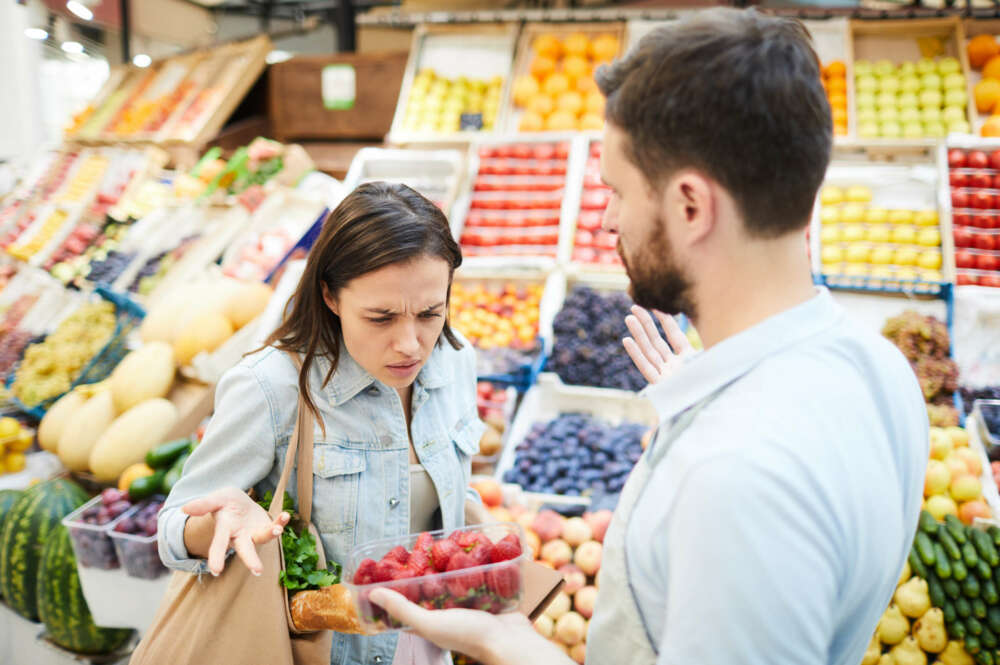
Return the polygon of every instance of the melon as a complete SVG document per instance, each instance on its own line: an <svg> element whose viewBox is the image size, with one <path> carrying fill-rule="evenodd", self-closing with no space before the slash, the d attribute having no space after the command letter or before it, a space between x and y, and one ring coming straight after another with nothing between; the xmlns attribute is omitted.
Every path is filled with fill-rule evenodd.
<svg viewBox="0 0 1000 665"><path fill-rule="evenodd" d="M139 349L128 354L112 372L109 382L115 408L118 413L123 413L140 403L150 399L167 396L173 383L175 372L174 356L172 346L164 342L149 342Z"/></svg>
<svg viewBox="0 0 1000 665"><path fill-rule="evenodd" d="M59 441L57 454L64 465L69 469L75 471L87 471L91 452L100 437L115 419L115 410L111 391L105 388L85 402L72 416L67 422Z"/></svg>
<svg viewBox="0 0 1000 665"><path fill-rule="evenodd" d="M73 390L66 394L52 405L41 421L37 433L39 444L44 450L57 454L60 437L67 423L73 415L87 400L86 396L80 390Z"/></svg>
<svg viewBox="0 0 1000 665"><path fill-rule="evenodd" d="M265 310L273 293L272 289L265 284L258 282L244 283L230 298L226 305L225 314L232 324L234 328L239 329L251 322Z"/></svg>
<svg viewBox="0 0 1000 665"><path fill-rule="evenodd" d="M147 452L164 441L179 419L178 410L171 401L161 398L155 398L139 404L116 418L99 438L90 453L89 466L95 477L101 482L112 483L131 465L144 461Z"/></svg>
<svg viewBox="0 0 1000 665"><path fill-rule="evenodd" d="M217 312L207 312L193 319L188 326L177 338L174 344L174 350L178 363L183 366L188 365L201 352L210 353L224 344L234 333L233 325L225 316Z"/></svg>

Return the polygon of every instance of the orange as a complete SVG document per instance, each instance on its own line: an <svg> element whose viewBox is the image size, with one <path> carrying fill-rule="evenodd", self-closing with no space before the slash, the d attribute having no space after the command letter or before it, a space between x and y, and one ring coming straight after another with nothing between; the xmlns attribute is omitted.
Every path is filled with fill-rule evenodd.
<svg viewBox="0 0 1000 665"><path fill-rule="evenodd" d="M1000 46L992 35L984 34L972 38L967 45L967 50L970 64L974 69L978 69L982 67L993 57L1000 54Z"/></svg>
<svg viewBox="0 0 1000 665"><path fill-rule="evenodd" d="M618 38L613 35L607 34L599 36L592 41L590 45L590 55L594 61L599 63L611 61L618 56L620 49L620 44Z"/></svg>
<svg viewBox="0 0 1000 665"><path fill-rule="evenodd" d="M562 45L557 37L550 33L546 33L539 36L533 43L533 49L537 55L546 57L551 59L556 60L562 55Z"/></svg>
<svg viewBox="0 0 1000 665"><path fill-rule="evenodd" d="M565 111L557 110L547 117L545 128L550 131L568 131L576 129L577 124L575 115Z"/></svg>
<svg viewBox="0 0 1000 665"><path fill-rule="evenodd" d="M578 130L598 130L603 129L604 123L603 119L600 115L592 113L585 113L580 119L578 125Z"/></svg>
<svg viewBox="0 0 1000 665"><path fill-rule="evenodd" d="M832 113L832 118L835 125L847 125L847 111L842 108L833 108Z"/></svg>
<svg viewBox="0 0 1000 665"><path fill-rule="evenodd" d="M988 60L983 68L983 78L991 78L1000 80L1000 55L994 55Z"/></svg>
<svg viewBox="0 0 1000 665"><path fill-rule="evenodd" d="M532 111L543 117L546 116L554 110L555 106L552 98L542 93L538 93L529 100L527 107L530 111Z"/></svg>
<svg viewBox="0 0 1000 665"><path fill-rule="evenodd" d="M844 62L838 60L834 60L827 64L823 73L826 78L842 78L846 77L846 66Z"/></svg>
<svg viewBox="0 0 1000 665"><path fill-rule="evenodd" d="M848 133L847 124L834 124L834 134L837 136L846 136Z"/></svg>
<svg viewBox="0 0 1000 665"><path fill-rule="evenodd" d="M561 94L556 101L556 108L577 115L584 108L584 100L580 93L573 91L568 91Z"/></svg>
<svg viewBox="0 0 1000 665"><path fill-rule="evenodd" d="M604 114L605 104L606 101L603 94L598 91L594 91L587 94L584 101L584 107L587 112L594 113L600 115Z"/></svg>
<svg viewBox="0 0 1000 665"><path fill-rule="evenodd" d="M587 77L577 78L574 86L576 90L582 94L588 94L592 92L600 92L596 82L592 76Z"/></svg>
<svg viewBox="0 0 1000 665"><path fill-rule="evenodd" d="M513 84L512 95L515 104L522 107L526 107L531 98L539 92L540 88L538 81L533 76L527 75L523 75L516 78Z"/></svg>
<svg viewBox="0 0 1000 665"><path fill-rule="evenodd" d="M589 62L585 58L578 56L568 56L563 60L562 65L563 72L570 78L574 80L583 77L589 77L591 73L591 68Z"/></svg>
<svg viewBox="0 0 1000 665"><path fill-rule="evenodd" d="M836 108L847 109L847 99L845 95L841 93L836 93L829 96L829 101L831 108Z"/></svg>
<svg viewBox="0 0 1000 665"><path fill-rule="evenodd" d="M1000 137L1000 115L991 115L986 121L981 129L981 136L986 137Z"/></svg>
<svg viewBox="0 0 1000 665"><path fill-rule="evenodd" d="M974 85L974 97L977 108L980 113L987 113L991 112L1000 100L1000 81L992 78L986 78Z"/></svg>
<svg viewBox="0 0 1000 665"><path fill-rule="evenodd" d="M556 96L570 89L570 82L566 75L559 73L554 73L545 79L543 85L543 90L548 94L552 96Z"/></svg>
<svg viewBox="0 0 1000 665"><path fill-rule="evenodd" d="M569 34L563 41L563 46L565 53L569 56L574 55L587 58L590 47L590 41L584 33L580 32Z"/></svg>
<svg viewBox="0 0 1000 665"><path fill-rule="evenodd" d="M831 93L837 93L846 94L846 80L843 78L830 78L827 82L827 90Z"/></svg>
<svg viewBox="0 0 1000 665"><path fill-rule="evenodd" d="M556 66L555 60L544 56L536 56L532 61L530 67L530 73L540 80L544 80L548 76L555 72Z"/></svg>

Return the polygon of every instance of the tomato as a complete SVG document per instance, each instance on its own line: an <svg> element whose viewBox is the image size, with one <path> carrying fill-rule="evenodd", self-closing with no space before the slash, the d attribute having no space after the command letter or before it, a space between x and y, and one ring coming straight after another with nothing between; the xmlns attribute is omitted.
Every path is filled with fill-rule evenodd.
<svg viewBox="0 0 1000 665"><path fill-rule="evenodd" d="M594 236L591 232L584 230L578 230L575 235L574 241L575 247L589 247L593 245L594 241Z"/></svg>

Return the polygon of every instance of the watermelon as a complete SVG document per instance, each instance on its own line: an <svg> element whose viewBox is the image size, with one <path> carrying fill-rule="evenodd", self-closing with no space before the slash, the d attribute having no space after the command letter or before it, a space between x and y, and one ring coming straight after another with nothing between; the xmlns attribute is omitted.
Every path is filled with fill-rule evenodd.
<svg viewBox="0 0 1000 665"><path fill-rule="evenodd" d="M51 534L42 551L37 595L38 611L50 639L60 646L74 652L86 654L103 654L112 652L124 644L132 634L131 629L101 628L95 625L81 587L77 566L69 533L65 526L59 525L55 532Z"/></svg>
<svg viewBox="0 0 1000 665"><path fill-rule="evenodd" d="M0 531L1 533L5 516L15 502L21 495L23 491L8 489L6 490L0 490Z"/></svg>
<svg viewBox="0 0 1000 665"><path fill-rule="evenodd" d="M34 621L38 619L37 600L38 567L40 563L42 546L51 536L65 516L84 503L89 498L83 489L71 481L58 478L35 485L22 493L7 513L0 536L0 593L13 610L28 620Z"/></svg>

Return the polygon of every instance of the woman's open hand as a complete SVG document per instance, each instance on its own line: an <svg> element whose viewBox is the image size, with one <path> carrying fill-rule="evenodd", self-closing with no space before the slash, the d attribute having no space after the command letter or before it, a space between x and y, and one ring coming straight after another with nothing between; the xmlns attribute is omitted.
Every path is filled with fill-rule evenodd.
<svg viewBox="0 0 1000 665"><path fill-rule="evenodd" d="M633 306L630 315L626 317L625 322L632 335L623 340L624 347L638 369L650 384L655 384L671 373L679 365L679 360L693 353L694 349L673 317L656 310L652 311L666 333L666 341L659 335L649 311L638 306Z"/></svg>

